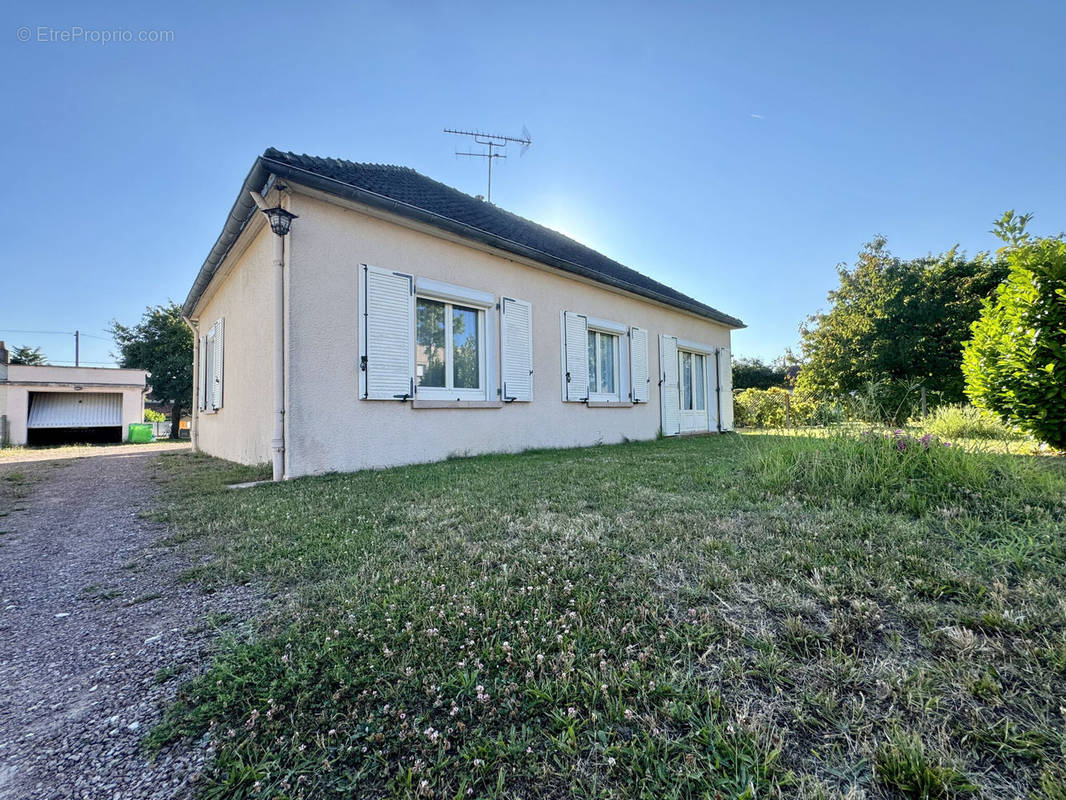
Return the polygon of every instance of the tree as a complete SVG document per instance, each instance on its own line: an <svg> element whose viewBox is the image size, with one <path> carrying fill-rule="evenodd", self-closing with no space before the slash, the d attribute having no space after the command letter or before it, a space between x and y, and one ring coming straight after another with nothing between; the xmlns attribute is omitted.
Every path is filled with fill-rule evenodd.
<svg viewBox="0 0 1066 800"><path fill-rule="evenodd" d="M982 303L1006 276L1006 263L983 252L971 260L954 248L940 255L904 260L892 255L883 236L865 245L854 267L838 265L839 287L829 293L830 311L812 315L800 329L804 363L799 379L805 388L815 393L838 395L857 391L873 382L920 382L948 402L962 401L964 385L961 369L961 346L969 336L969 327L979 315Z"/></svg>
<svg viewBox="0 0 1066 800"><path fill-rule="evenodd" d="M151 395L156 400L173 404L171 419L171 438L178 438L181 414L192 407L192 368L194 345L193 333L182 320L180 306L171 301L166 305L147 308L138 324L128 327L113 320L110 331L119 349L118 359L122 367L144 369L151 373L149 380Z"/></svg>
<svg viewBox="0 0 1066 800"><path fill-rule="evenodd" d="M16 348L11 352L10 359L10 364L15 365L43 365L47 364L47 360L40 347L21 346Z"/></svg>
<svg viewBox="0 0 1066 800"><path fill-rule="evenodd" d="M734 361L732 371L734 389L738 390L751 388L765 390L774 387L783 387L787 384L788 371L783 362L776 362L768 364L757 358L741 358Z"/></svg>
<svg viewBox="0 0 1066 800"><path fill-rule="evenodd" d="M144 422L149 423L165 422L166 418L164 414L149 408L144 409Z"/></svg>
<svg viewBox="0 0 1066 800"><path fill-rule="evenodd" d="M980 318L972 324L972 339L966 343L963 358L966 392L975 406L989 411L1056 448L1066 449L1066 242L1061 234L1055 237L1033 238L1024 230L1032 215L1016 216L1009 210L996 224L993 232L1008 243L1004 250L1010 273L995 295L984 302Z"/></svg>

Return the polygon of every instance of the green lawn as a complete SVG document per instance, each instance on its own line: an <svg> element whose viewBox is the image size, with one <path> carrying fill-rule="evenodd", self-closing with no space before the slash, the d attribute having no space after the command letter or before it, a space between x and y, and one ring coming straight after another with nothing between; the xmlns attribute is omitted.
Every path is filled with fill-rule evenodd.
<svg viewBox="0 0 1066 800"><path fill-rule="evenodd" d="M219 752L202 790L204 797L673 797L1066 798L1066 471L1063 460L912 447L898 452L882 440L731 435L451 460L439 464L306 479L231 492L223 485L256 472L187 453L161 456L176 544L209 552L212 560L190 576L209 586L258 580L279 593L253 639L225 642L210 672L188 684L149 744L209 733Z"/></svg>

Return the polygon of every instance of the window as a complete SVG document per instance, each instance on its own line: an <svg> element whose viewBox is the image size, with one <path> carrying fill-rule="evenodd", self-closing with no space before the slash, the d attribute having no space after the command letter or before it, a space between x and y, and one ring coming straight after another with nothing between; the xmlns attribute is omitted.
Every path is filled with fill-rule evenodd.
<svg viewBox="0 0 1066 800"><path fill-rule="evenodd" d="M706 411L705 359L703 355L685 351L679 351L680 401L681 409L685 411Z"/></svg>
<svg viewBox="0 0 1066 800"><path fill-rule="evenodd" d="M215 411L221 408L223 403L223 352L224 320L220 318L210 327L205 335L201 337L199 381L199 405L201 410Z"/></svg>
<svg viewBox="0 0 1066 800"><path fill-rule="evenodd" d="M504 297L498 305L495 294L363 264L359 276L360 307L359 388L362 399L406 402L413 399L415 407L437 407L458 402L478 407L502 405L501 374L508 387L507 400L529 402L532 392L532 363L531 306L524 301Z"/></svg>
<svg viewBox="0 0 1066 800"><path fill-rule="evenodd" d="M209 411L212 407L212 396L211 385L213 381L213 365L214 337L212 328L202 339L202 344L200 356L201 360L201 379L202 383L201 396L201 409Z"/></svg>
<svg viewBox="0 0 1066 800"><path fill-rule="evenodd" d="M562 369L562 398L564 402L581 402L597 407L609 406L626 407L636 403L647 402L649 390L647 331L607 319L598 318L571 311L563 311L561 315Z"/></svg>
<svg viewBox="0 0 1066 800"><path fill-rule="evenodd" d="M619 348L617 335L589 329L587 337L588 341L588 395L590 401L617 401L619 397L618 364Z"/></svg>
<svg viewBox="0 0 1066 800"><path fill-rule="evenodd" d="M417 297L416 305L415 384L419 396L439 399L472 400L486 400L484 367L484 310L423 297Z"/></svg>

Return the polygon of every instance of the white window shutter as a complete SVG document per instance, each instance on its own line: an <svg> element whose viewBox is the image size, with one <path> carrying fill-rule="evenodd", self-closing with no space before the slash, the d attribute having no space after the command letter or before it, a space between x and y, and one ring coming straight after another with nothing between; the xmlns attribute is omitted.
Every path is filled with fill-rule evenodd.
<svg viewBox="0 0 1066 800"><path fill-rule="evenodd" d="M649 376L648 341L648 330L631 326L629 334L630 374L631 382L631 398L634 403L639 402L643 403L648 402L650 395Z"/></svg>
<svg viewBox="0 0 1066 800"><path fill-rule="evenodd" d="M361 334L360 339L360 393L363 398L384 400L411 399L414 393L415 324L414 313L414 276L362 264L360 271Z"/></svg>
<svg viewBox="0 0 1066 800"><path fill-rule="evenodd" d="M220 409L223 404L223 373L224 351L224 319L221 318L214 323L213 359L212 364L213 373L211 383L211 405L213 409Z"/></svg>
<svg viewBox="0 0 1066 800"><path fill-rule="evenodd" d="M585 401L588 397L588 336L587 317L571 312L564 312L564 365L565 397L567 401Z"/></svg>
<svg viewBox="0 0 1066 800"><path fill-rule="evenodd" d="M732 364L730 348L725 347L718 350L719 386L721 409L721 430L731 432L734 428L732 375Z"/></svg>
<svg viewBox="0 0 1066 800"><path fill-rule="evenodd" d="M531 402L533 391L532 329L531 303L525 301L504 297L501 300L501 341L503 396L504 401Z"/></svg>
<svg viewBox="0 0 1066 800"><path fill-rule="evenodd" d="M663 434L668 436L680 434L680 403L677 341L675 337L660 334L659 341L660 356L661 420Z"/></svg>
<svg viewBox="0 0 1066 800"><path fill-rule="evenodd" d="M198 407L201 411L206 409L206 403L207 395L206 391L207 379L207 335L201 335L199 341L200 345L199 349L198 370Z"/></svg>

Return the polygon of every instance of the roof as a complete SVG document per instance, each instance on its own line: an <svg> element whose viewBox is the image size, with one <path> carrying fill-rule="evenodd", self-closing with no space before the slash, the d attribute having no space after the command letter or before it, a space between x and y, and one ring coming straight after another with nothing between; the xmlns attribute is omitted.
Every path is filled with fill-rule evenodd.
<svg viewBox="0 0 1066 800"><path fill-rule="evenodd" d="M29 385L72 386L85 386L146 387L149 374L144 369L55 365L45 365L8 365L6 380L0 378L0 383Z"/></svg>
<svg viewBox="0 0 1066 800"><path fill-rule="evenodd" d="M640 273L560 233L422 175L409 167L362 163L296 154L269 148L256 161L232 209L223 231L203 266L182 310L189 315L221 262L256 208L247 193L264 189L271 175L413 219L561 270L693 313L733 328L745 327L743 322Z"/></svg>

